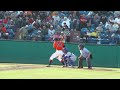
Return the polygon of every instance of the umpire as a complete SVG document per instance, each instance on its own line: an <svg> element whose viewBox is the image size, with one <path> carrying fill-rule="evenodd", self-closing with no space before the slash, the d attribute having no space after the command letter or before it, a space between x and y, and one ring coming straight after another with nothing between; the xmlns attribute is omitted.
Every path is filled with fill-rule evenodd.
<svg viewBox="0 0 120 90"><path fill-rule="evenodd" d="M78 62L78 68L83 68L83 63L82 65L83 61L83 60L87 60L86 61L88 68L88 69L92 69L91 61L92 57L92 55L88 49L84 47L84 45L83 44L79 44L78 47L78 48L80 52L80 56L77 58L79 59Z"/></svg>

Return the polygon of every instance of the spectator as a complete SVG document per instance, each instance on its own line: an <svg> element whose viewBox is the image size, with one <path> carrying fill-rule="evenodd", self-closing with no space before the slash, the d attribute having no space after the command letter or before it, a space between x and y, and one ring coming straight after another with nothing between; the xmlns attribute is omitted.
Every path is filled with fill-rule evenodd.
<svg viewBox="0 0 120 90"><path fill-rule="evenodd" d="M48 21L49 22L52 18L50 14L46 19L46 21Z"/></svg>
<svg viewBox="0 0 120 90"><path fill-rule="evenodd" d="M54 22L59 21L60 21L60 16L59 18L58 13L57 13L53 16L52 17L54 20Z"/></svg>
<svg viewBox="0 0 120 90"><path fill-rule="evenodd" d="M110 41L110 45L114 45L117 44L116 39L116 34L114 32L111 36Z"/></svg>
<svg viewBox="0 0 120 90"><path fill-rule="evenodd" d="M62 23L63 28L65 25L63 24L66 24L69 29L70 27L70 20L66 17L64 17L64 21Z"/></svg>
<svg viewBox="0 0 120 90"><path fill-rule="evenodd" d="M107 21L105 24L105 29L110 29L111 28L111 24L110 21Z"/></svg>
<svg viewBox="0 0 120 90"><path fill-rule="evenodd" d="M100 23L101 21L104 25L107 21L107 17L104 15L102 15L100 19Z"/></svg>
<svg viewBox="0 0 120 90"><path fill-rule="evenodd" d="M86 35L85 33L86 43L87 43L89 38L91 37L91 33L90 30L87 30Z"/></svg>
<svg viewBox="0 0 120 90"><path fill-rule="evenodd" d="M43 26L41 30L42 36L42 41L44 41L48 39L48 29L45 27L47 26Z"/></svg>
<svg viewBox="0 0 120 90"><path fill-rule="evenodd" d="M87 17L86 19L85 14L84 14L80 16L80 22L81 28L86 28L87 26Z"/></svg>
<svg viewBox="0 0 120 90"><path fill-rule="evenodd" d="M79 21L76 19L74 19L72 25L73 28L71 28L75 31L78 30L79 32Z"/></svg>
<svg viewBox="0 0 120 90"><path fill-rule="evenodd" d="M63 32L65 35L66 39L65 40L66 42L70 42L70 31L67 26L64 28L64 32Z"/></svg>
<svg viewBox="0 0 120 90"><path fill-rule="evenodd" d="M3 24L2 26L2 32L5 33L6 33L6 28Z"/></svg>
<svg viewBox="0 0 120 90"><path fill-rule="evenodd" d="M5 19L3 19L3 23L6 24L7 24L8 20L8 17L5 17Z"/></svg>
<svg viewBox="0 0 120 90"><path fill-rule="evenodd" d="M113 26L112 26L114 31L116 32L118 30L119 26L117 22L114 22Z"/></svg>
<svg viewBox="0 0 120 90"><path fill-rule="evenodd" d="M95 14L92 20L92 22L95 26L96 27L99 25L100 21L100 16L97 14Z"/></svg>
<svg viewBox="0 0 120 90"><path fill-rule="evenodd" d="M98 33L95 29L95 31L91 33L91 37L96 38L98 38Z"/></svg>
<svg viewBox="0 0 120 90"><path fill-rule="evenodd" d="M98 32L103 32L103 24L101 22L96 29Z"/></svg>
<svg viewBox="0 0 120 90"><path fill-rule="evenodd" d="M62 31L62 27L59 25L57 25L56 32L57 32L61 33Z"/></svg>
<svg viewBox="0 0 120 90"><path fill-rule="evenodd" d="M26 40L27 40L28 30L28 25L27 25L23 27L19 30L20 35L19 33L19 39Z"/></svg>
<svg viewBox="0 0 120 90"><path fill-rule="evenodd" d="M115 11L114 14L115 18L116 17L120 15L120 11Z"/></svg>
<svg viewBox="0 0 120 90"><path fill-rule="evenodd" d="M120 25L120 15L117 17L116 17L114 21L119 25Z"/></svg>
<svg viewBox="0 0 120 90"><path fill-rule="evenodd" d="M54 27L52 26L51 25L49 30L48 28L48 35L50 38L51 41L52 39L51 40L52 37L55 33Z"/></svg>

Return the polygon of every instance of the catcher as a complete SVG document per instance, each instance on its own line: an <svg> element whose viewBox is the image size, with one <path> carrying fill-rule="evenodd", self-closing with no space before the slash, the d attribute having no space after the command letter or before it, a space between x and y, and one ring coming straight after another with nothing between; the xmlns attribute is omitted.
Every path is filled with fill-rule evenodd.
<svg viewBox="0 0 120 90"><path fill-rule="evenodd" d="M63 61L64 59L65 67L73 67L74 69L74 62L75 62L77 57L75 57L77 56L72 53L67 51L69 50L65 47L63 50L63 54L64 53L62 57Z"/></svg>

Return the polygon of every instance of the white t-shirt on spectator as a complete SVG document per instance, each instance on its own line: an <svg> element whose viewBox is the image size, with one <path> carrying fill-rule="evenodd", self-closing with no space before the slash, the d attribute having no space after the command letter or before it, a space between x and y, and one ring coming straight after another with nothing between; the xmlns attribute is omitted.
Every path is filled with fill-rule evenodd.
<svg viewBox="0 0 120 90"><path fill-rule="evenodd" d="M119 27L119 25L117 24L113 24L113 26L112 26L115 31L117 31Z"/></svg>
<svg viewBox="0 0 120 90"><path fill-rule="evenodd" d="M107 22L106 21L105 27L106 29L110 29L111 28L111 24Z"/></svg>
<svg viewBox="0 0 120 90"><path fill-rule="evenodd" d="M20 15L21 12L24 12L22 11L17 11L17 15Z"/></svg>
<svg viewBox="0 0 120 90"><path fill-rule="evenodd" d="M119 24L120 24L120 18L115 18L115 22Z"/></svg>
<svg viewBox="0 0 120 90"><path fill-rule="evenodd" d="M70 20L68 18L67 20L62 22L62 25L63 27L65 22L68 27L69 29L70 27Z"/></svg>
<svg viewBox="0 0 120 90"><path fill-rule="evenodd" d="M56 20L60 21L60 17L58 15L56 16L51 17L54 18L54 21L58 21Z"/></svg>
<svg viewBox="0 0 120 90"><path fill-rule="evenodd" d="M52 30L49 29L48 32L48 34L50 37L55 34L55 30L54 29Z"/></svg>
<svg viewBox="0 0 120 90"><path fill-rule="evenodd" d="M113 19L109 19L109 21L114 23L116 21Z"/></svg>
<svg viewBox="0 0 120 90"><path fill-rule="evenodd" d="M86 35L91 36L91 33L89 32L86 33L88 34Z"/></svg>
<svg viewBox="0 0 120 90"><path fill-rule="evenodd" d="M120 11L116 11L115 10L114 15L116 18L119 14L120 16Z"/></svg>
<svg viewBox="0 0 120 90"><path fill-rule="evenodd" d="M85 58L87 58L90 52L87 48L83 48L83 50L80 50L81 55Z"/></svg>
<svg viewBox="0 0 120 90"><path fill-rule="evenodd" d="M94 12L93 11L89 11L88 15L92 15Z"/></svg>

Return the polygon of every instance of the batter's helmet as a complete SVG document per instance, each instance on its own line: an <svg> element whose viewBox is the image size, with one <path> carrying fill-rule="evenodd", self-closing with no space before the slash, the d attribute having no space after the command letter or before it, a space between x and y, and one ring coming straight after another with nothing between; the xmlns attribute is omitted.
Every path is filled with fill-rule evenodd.
<svg viewBox="0 0 120 90"><path fill-rule="evenodd" d="M54 38L54 41L58 41L59 39L58 38Z"/></svg>

